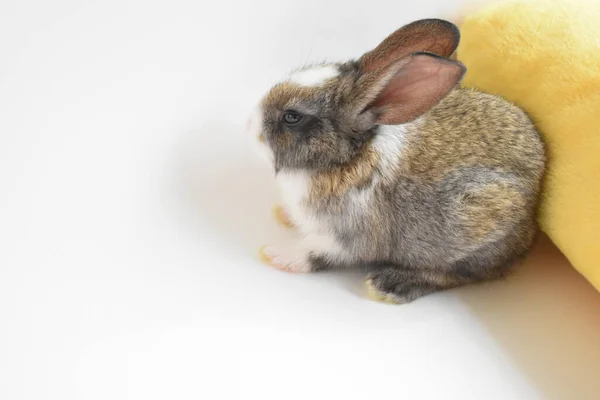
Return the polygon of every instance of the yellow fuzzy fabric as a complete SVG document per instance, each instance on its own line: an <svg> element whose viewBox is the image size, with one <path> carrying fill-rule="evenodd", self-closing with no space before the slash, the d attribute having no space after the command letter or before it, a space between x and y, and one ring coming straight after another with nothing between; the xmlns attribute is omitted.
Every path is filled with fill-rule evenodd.
<svg viewBox="0 0 600 400"><path fill-rule="evenodd" d="M600 0L509 0L485 8L465 18L461 24L462 38L456 57L469 68L463 85L500 95L525 109L535 121L547 144L549 161L539 218L540 225L575 268L600 291Z"/></svg>

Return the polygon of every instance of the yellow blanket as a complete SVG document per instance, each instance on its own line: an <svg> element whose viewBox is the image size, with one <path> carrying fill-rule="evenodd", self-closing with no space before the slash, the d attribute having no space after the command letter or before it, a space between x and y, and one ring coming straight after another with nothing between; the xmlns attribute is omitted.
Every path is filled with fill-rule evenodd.
<svg viewBox="0 0 600 400"><path fill-rule="evenodd" d="M461 24L462 38L456 57L469 68L463 84L500 95L524 108L535 121L547 144L549 161L539 218L540 225L578 271L600 290L600 0L509 0L485 8L465 18Z"/></svg>

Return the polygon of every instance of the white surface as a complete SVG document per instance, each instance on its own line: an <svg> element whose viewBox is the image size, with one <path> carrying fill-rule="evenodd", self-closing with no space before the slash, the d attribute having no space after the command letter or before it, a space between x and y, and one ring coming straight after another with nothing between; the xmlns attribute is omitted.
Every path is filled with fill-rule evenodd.
<svg viewBox="0 0 600 400"><path fill-rule="evenodd" d="M357 2L312 0L239 2L165 1L48 1L3 0L0 4L0 388L0 399L264 399L596 399L600 388L600 296L573 271L544 259L541 266L525 268L510 281L430 296L405 307L386 306L363 299L359 275L288 275L263 266L256 257L258 246L291 238L272 219L270 206L277 200L271 175L249 149L243 134L244 123L258 96L272 82L303 62L358 56L403 23L422 17L443 15L457 3L379 1Z"/></svg>

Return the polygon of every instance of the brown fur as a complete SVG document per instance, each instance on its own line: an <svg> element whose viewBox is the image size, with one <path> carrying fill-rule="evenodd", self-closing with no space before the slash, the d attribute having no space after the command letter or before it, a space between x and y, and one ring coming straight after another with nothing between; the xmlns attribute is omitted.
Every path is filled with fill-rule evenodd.
<svg viewBox="0 0 600 400"><path fill-rule="evenodd" d="M468 241L482 243L491 239L495 238L494 232L503 233L502 221L510 220L513 215L526 206L526 200L523 195L505 182L499 181L482 186L466 192L457 198L456 211L463 229L463 233Z"/></svg>
<svg viewBox="0 0 600 400"><path fill-rule="evenodd" d="M360 189L369 183L372 179L380 156L373 150L371 146L367 145L349 164L334 168L330 170L315 173L312 177L311 185L310 198L312 202L326 201L334 197L340 198L345 195L347 191L354 188Z"/></svg>
<svg viewBox="0 0 600 400"><path fill-rule="evenodd" d="M420 139L412 141L403 157L403 162L406 172L437 183L450 172L460 168L478 166L492 167L502 171L515 171L527 166L532 171L543 170L545 159L540 154L541 146L539 142L531 141L529 136L523 133L530 129L534 129L533 124L522 111L498 97L468 89L457 89L444 99L441 103L422 118L422 123L410 127L409 137ZM493 124L493 129L485 129L490 125L490 121L499 121ZM539 179L540 175L534 174L531 179Z"/></svg>

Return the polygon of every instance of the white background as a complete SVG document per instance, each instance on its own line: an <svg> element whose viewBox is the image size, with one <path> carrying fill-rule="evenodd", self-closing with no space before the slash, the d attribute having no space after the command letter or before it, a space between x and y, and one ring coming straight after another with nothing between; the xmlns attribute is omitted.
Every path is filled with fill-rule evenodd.
<svg viewBox="0 0 600 400"><path fill-rule="evenodd" d="M537 248L531 262L509 281L433 295L406 306L388 306L365 300L360 274L289 275L262 265L256 256L259 245L293 239L272 220L271 207L277 200L270 171L251 153L243 127L255 100L272 82L300 63L356 57L401 25L417 18L445 16L458 1L253 1L150 1L2 0L0 9L0 399L36 399L378 399L597 399L600 392L600 295L563 263L545 239Z"/></svg>

